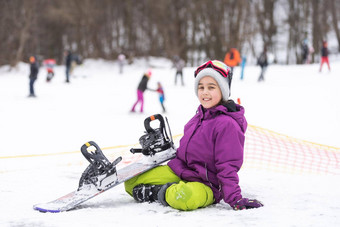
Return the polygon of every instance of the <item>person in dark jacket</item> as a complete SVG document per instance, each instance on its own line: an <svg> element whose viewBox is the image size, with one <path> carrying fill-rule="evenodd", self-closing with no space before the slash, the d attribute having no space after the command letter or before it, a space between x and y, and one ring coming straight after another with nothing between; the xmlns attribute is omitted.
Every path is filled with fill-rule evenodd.
<svg viewBox="0 0 340 227"><path fill-rule="evenodd" d="M324 63L326 63L328 67L329 72L330 71L330 67L328 55L329 55L328 46L327 42L325 41L323 41L323 43L321 51L321 62L319 72L323 71L322 70L322 67Z"/></svg>
<svg viewBox="0 0 340 227"><path fill-rule="evenodd" d="M257 64L261 67L261 71L260 75L258 79L258 82L263 81L264 81L264 75L266 71L268 65L268 61L266 48L265 47L263 51L260 55L258 59Z"/></svg>
<svg viewBox="0 0 340 227"><path fill-rule="evenodd" d="M140 112L143 113L144 99L144 91L148 89L147 86L149 79L151 76L151 70L149 69L143 76L137 88L137 100L134 104L131 110L131 112L135 112L135 109L138 103L140 103Z"/></svg>
<svg viewBox="0 0 340 227"><path fill-rule="evenodd" d="M304 39L301 46L302 52L302 62L303 64L307 64L308 63L309 49L308 43L308 39Z"/></svg>
<svg viewBox="0 0 340 227"><path fill-rule="evenodd" d="M29 96L27 97L36 97L34 90L34 84L37 79L39 70L39 65L35 57L33 56L32 55L29 59L30 63L30 67L29 84Z"/></svg>
<svg viewBox="0 0 340 227"><path fill-rule="evenodd" d="M70 72L72 64L73 59L73 55L72 55L71 51L68 50L64 52L65 57L66 57L65 61L66 73L66 83L69 83L70 81Z"/></svg>
<svg viewBox="0 0 340 227"><path fill-rule="evenodd" d="M244 114L244 108L230 100L231 68L220 61L214 60L205 63L195 70L195 92L201 104L193 117L185 126L183 135L175 158L169 161L167 165L160 166L135 177L125 182L125 189L137 202L152 202L156 201L166 206L170 206L175 209L188 211L206 207L214 203L219 203L222 199L235 210L241 210L262 207L262 203L254 199L250 199L242 197L239 181L238 172L242 165L245 136L247 124Z"/></svg>

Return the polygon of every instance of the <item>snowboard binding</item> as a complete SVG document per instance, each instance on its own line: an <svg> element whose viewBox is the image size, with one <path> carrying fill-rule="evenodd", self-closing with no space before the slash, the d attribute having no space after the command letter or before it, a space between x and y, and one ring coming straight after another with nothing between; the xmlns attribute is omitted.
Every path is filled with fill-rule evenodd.
<svg viewBox="0 0 340 227"><path fill-rule="evenodd" d="M139 142L142 147L142 149L136 148L131 148L130 151L132 153L141 153L147 156L152 156L157 153L168 149L174 146L172 138L171 131L166 117L166 119L168 128L170 135L170 139L167 133L167 130L165 126L164 119L161 114L157 114L149 117L144 120L144 125L146 130L146 134L140 137ZM157 128L153 129L150 125L151 121L153 121L157 119L160 123L159 128Z"/></svg>
<svg viewBox="0 0 340 227"><path fill-rule="evenodd" d="M81 147L81 151L84 156L90 163L90 164L85 170L80 178L78 190L84 186L92 184L96 186L96 188L100 191L105 187L104 180L108 177L116 173L116 166L122 159L122 157L119 157L114 161L112 163L105 157L100 148L95 142L91 141L86 143ZM94 147L95 151L91 151Z"/></svg>

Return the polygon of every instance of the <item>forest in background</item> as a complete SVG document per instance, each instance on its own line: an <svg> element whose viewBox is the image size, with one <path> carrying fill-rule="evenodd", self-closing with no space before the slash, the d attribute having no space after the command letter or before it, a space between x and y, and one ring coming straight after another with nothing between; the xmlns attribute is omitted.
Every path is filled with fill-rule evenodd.
<svg viewBox="0 0 340 227"><path fill-rule="evenodd" d="M63 54L65 50L70 50L80 55L84 58L99 58L111 60L116 60L119 53L124 53L128 58L143 56L157 56L169 58L178 55L187 61L189 65L194 65L208 58L215 59L223 59L228 48L235 47L245 56L256 59L264 46L273 54L280 64L301 64L301 45L303 40L307 38L315 51L312 57L312 63L320 52L322 40L327 40L331 36L336 38L336 48L331 49L331 53L338 53L340 49L340 35L339 28L340 2L336 0L123 0L0 0L0 65L9 64L14 67L20 61L27 62L30 55L34 55L44 58L55 58L59 64L63 64Z"/></svg>

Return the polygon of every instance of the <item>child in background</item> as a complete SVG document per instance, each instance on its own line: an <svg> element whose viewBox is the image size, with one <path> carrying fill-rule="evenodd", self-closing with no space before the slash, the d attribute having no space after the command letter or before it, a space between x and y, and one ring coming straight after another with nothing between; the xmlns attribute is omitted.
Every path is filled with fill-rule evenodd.
<svg viewBox="0 0 340 227"><path fill-rule="evenodd" d="M242 165L244 148L245 135L247 124L244 114L244 108L229 99L232 74L230 68L220 61L214 60L205 63L195 70L195 91L200 103L196 113L191 120L187 123L175 158L169 161L167 165L160 166L139 175L125 182L125 189L137 202L158 202L166 206L170 206L175 209L188 211L209 206L214 203L219 203L222 199L235 210L241 210L262 207L262 203L254 199L244 198L241 194L238 172Z"/></svg>
<svg viewBox="0 0 340 227"><path fill-rule="evenodd" d="M48 82L52 81L51 80L54 76L54 67L56 64L56 63L55 59L46 59L43 61L43 65L46 67L47 73L46 81Z"/></svg>
<svg viewBox="0 0 340 227"><path fill-rule="evenodd" d="M164 108L164 103L165 97L163 88L160 82L158 82L157 85L157 87L158 85L157 90L155 90L159 95L159 100L163 110L163 113L167 112L166 111L165 106Z"/></svg>

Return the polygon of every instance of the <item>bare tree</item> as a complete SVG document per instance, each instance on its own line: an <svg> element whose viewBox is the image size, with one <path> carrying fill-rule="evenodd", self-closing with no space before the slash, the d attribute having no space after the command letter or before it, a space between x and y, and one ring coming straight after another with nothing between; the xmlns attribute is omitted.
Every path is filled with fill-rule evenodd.
<svg viewBox="0 0 340 227"><path fill-rule="evenodd" d="M302 63L302 58L301 47L303 40L308 38L308 30L307 32L309 14L310 2L307 0L289 0L288 2L287 15L288 13L287 23L289 27L287 47L286 64L295 63Z"/></svg>
<svg viewBox="0 0 340 227"><path fill-rule="evenodd" d="M259 25L260 31L264 45L265 46L270 50L273 50L274 46L274 42L273 37L276 35L277 31L277 27L274 20L275 6L276 0L259 0L259 3L254 6L256 6L257 16L257 21Z"/></svg>
<svg viewBox="0 0 340 227"><path fill-rule="evenodd" d="M36 0L2 0L0 4L0 37L2 41L0 45L0 65L9 63L14 66L18 61L27 60L29 55L35 54L48 58L55 58L62 63L64 49L71 49L86 58L98 58L115 59L119 53L124 52L128 55L143 56L162 56L170 58L175 55L179 55L190 63L195 64L207 58L223 59L228 47L236 47L242 52L256 56L258 49L258 37L261 37L262 43L271 51L275 53L279 46L286 52L286 63L300 62L300 42L307 36L312 38L315 51L319 53L322 39L326 39L330 31L334 30L340 47L340 35L338 21L339 4L334 0L251 0L138 0L103 0L99 1L85 0L60 0L56 1ZM282 48L282 43L278 43L278 37L282 34L288 35L287 41ZM276 17L276 13L284 8L288 17Z"/></svg>
<svg viewBox="0 0 340 227"><path fill-rule="evenodd" d="M319 10L320 4L319 0L312 0L312 30L313 42L313 46L315 50L316 53L319 53L322 40L322 35L320 31L321 31L320 22L320 14ZM313 55L313 62L315 59L315 55Z"/></svg>
<svg viewBox="0 0 340 227"><path fill-rule="evenodd" d="M334 0L330 0L330 6L332 17L332 22L333 26L336 36L338 43L338 50L340 53L340 32L338 24L338 14L340 5Z"/></svg>

